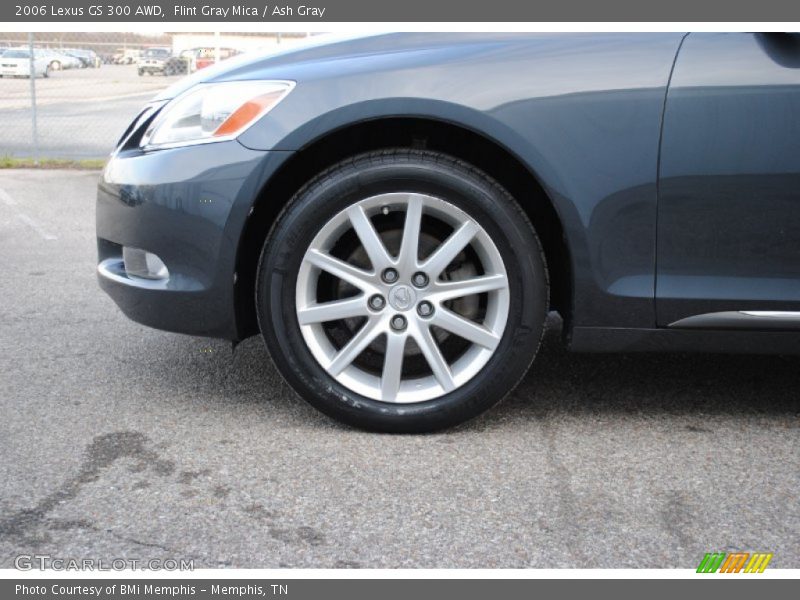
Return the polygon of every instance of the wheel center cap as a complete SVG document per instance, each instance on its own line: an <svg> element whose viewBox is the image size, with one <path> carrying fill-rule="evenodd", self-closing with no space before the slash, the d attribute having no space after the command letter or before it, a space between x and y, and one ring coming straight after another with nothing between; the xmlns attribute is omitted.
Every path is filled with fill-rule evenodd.
<svg viewBox="0 0 800 600"><path fill-rule="evenodd" d="M399 285L392 288L388 295L389 302L394 309L402 311L408 310L410 308L416 303L416 293L410 286L404 285Z"/></svg>

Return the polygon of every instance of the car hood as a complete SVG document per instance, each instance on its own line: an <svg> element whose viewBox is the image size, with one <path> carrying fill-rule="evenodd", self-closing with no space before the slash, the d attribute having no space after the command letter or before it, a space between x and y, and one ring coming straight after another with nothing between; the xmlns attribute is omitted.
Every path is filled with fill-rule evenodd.
<svg viewBox="0 0 800 600"><path fill-rule="evenodd" d="M196 84L227 81L270 78L288 80L297 80L304 76L331 76L340 69L366 63L372 58L392 56L398 60L404 60L403 56L448 52L460 44L491 44L522 36L531 37L531 34L453 33L377 33L369 35L320 35L282 49L248 53L234 57L190 75L161 92L153 101L165 101L173 98Z"/></svg>
<svg viewBox="0 0 800 600"><path fill-rule="evenodd" d="M332 52L345 55L354 42L366 40L373 36L320 35L284 48L247 52L206 68L180 80L159 93L153 100L162 101L171 99L197 84L233 80L248 79L247 72L257 73L270 66L299 63L324 57Z"/></svg>

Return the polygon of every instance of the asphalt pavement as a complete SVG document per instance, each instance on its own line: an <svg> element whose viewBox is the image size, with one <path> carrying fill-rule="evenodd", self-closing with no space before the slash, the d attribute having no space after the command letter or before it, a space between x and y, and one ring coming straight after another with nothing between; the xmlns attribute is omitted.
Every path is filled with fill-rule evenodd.
<svg viewBox="0 0 800 600"><path fill-rule="evenodd" d="M232 352L228 343L150 330L127 320L95 281L94 194L96 171L0 171L0 495L0 567L11 567L16 555L36 553L65 558L193 559L195 567L672 567L695 568L707 551L758 551L775 553L770 567L800 567L800 357L666 354L576 355L563 350L555 320L536 363L513 395L487 415L450 432L416 436L375 435L340 426L311 409L282 382L258 337L249 339Z"/></svg>

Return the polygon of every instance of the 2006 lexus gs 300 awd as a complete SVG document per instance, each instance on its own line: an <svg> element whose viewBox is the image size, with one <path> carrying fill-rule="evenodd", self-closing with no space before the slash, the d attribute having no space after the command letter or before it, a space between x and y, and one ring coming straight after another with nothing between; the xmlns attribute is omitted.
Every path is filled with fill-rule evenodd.
<svg viewBox="0 0 800 600"><path fill-rule="evenodd" d="M632 34L628 35L400 34L331 40L273 55L239 57L183 80L149 103L124 134L102 175L97 202L98 273L102 287L131 319L157 328L236 341L260 332L279 371L301 396L332 417L362 428L387 431L426 431L454 425L481 413L503 398L523 376L536 355L548 311L560 312L566 344L574 351L677 351L800 352L800 41L795 34Z"/></svg>

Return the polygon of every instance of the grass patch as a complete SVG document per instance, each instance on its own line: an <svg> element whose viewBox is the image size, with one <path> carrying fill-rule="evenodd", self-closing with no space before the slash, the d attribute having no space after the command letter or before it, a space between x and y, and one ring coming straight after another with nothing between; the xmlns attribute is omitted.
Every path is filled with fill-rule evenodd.
<svg viewBox="0 0 800 600"><path fill-rule="evenodd" d="M92 170L102 169L106 163L105 159L64 159L42 158L37 161L31 158L20 158L9 156L2 156L0 159L0 169L29 168L52 169L69 169Z"/></svg>

